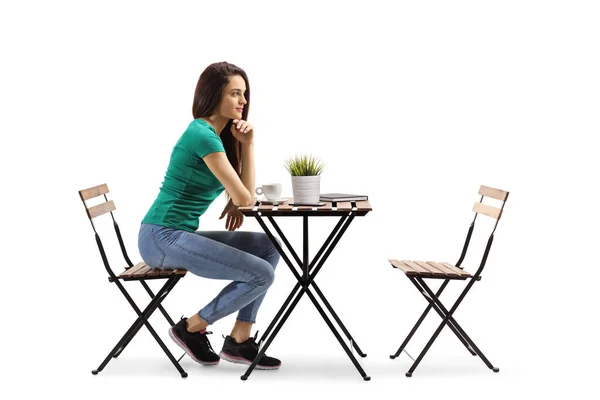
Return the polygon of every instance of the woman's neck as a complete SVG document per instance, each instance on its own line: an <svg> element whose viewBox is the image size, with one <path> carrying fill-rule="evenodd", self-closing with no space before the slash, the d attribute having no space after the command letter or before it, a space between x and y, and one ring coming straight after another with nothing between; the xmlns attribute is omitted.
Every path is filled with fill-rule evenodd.
<svg viewBox="0 0 600 400"><path fill-rule="evenodd" d="M210 117L205 117L199 118L206 122L214 128L218 136L219 134L219 137L221 132L225 127L225 126L229 121L229 119L221 116L214 115Z"/></svg>

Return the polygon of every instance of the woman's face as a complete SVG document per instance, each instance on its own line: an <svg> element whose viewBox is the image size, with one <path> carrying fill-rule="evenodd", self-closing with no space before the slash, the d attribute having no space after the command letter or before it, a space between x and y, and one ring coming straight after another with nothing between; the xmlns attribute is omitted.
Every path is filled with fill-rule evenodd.
<svg viewBox="0 0 600 400"><path fill-rule="evenodd" d="M221 100L219 106L218 113L223 117L229 119L241 119L243 108L247 102L245 98L246 88L244 79L239 75L233 75L229 77L229 82L222 92Z"/></svg>

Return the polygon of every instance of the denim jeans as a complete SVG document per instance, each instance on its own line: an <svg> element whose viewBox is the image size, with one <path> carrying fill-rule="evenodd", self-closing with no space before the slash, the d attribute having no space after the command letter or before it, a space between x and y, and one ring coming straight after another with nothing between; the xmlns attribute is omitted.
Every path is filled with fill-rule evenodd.
<svg viewBox="0 0 600 400"><path fill-rule="evenodd" d="M210 324L238 310L237 320L254 323L259 308L269 287L273 282L275 269L280 257L275 247L265 233L242 231L197 231L193 233L157 225L142 223L138 239L138 245L141 257L149 266L157 268L183 268L194 274L205 278L227 280L231 281L212 301L199 311L200 317Z"/></svg>

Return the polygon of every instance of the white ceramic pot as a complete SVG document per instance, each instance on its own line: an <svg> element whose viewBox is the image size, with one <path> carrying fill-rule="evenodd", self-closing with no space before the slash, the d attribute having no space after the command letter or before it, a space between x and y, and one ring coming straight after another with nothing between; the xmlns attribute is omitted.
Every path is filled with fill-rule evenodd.
<svg viewBox="0 0 600 400"><path fill-rule="evenodd" d="M320 174L315 176L291 176L292 180L292 186L294 203L301 204L315 204L319 203L320 191Z"/></svg>

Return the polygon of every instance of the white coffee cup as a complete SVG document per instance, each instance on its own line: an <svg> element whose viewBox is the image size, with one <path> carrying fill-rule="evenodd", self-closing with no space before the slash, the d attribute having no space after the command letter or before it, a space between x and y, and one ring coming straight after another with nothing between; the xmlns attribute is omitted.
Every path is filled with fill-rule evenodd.
<svg viewBox="0 0 600 400"><path fill-rule="evenodd" d="M274 200L279 200L281 195L282 187L281 183L276 183L272 184L265 184L259 187L257 187L255 191L258 196L264 194L267 200L273 201Z"/></svg>

